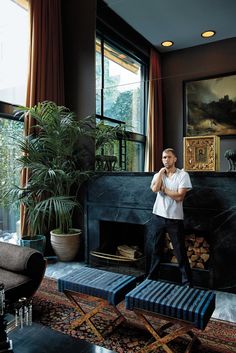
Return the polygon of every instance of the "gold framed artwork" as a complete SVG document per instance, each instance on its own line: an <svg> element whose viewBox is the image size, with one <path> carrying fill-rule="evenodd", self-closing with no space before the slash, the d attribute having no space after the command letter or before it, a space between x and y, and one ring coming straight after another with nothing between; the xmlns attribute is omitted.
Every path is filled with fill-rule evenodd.
<svg viewBox="0 0 236 353"><path fill-rule="evenodd" d="M184 169L187 171L219 171L220 167L219 163L220 159L220 139L217 135L208 136L198 136L184 137Z"/></svg>

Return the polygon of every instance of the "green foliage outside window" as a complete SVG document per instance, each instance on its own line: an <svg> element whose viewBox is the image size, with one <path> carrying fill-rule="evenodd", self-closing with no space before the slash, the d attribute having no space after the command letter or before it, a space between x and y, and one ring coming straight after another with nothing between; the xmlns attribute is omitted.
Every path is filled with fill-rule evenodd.
<svg viewBox="0 0 236 353"><path fill-rule="evenodd" d="M19 185L19 179L20 175L15 174L16 166L16 159L20 156L20 152L15 143L15 138L23 134L23 122L19 122L12 120L0 118L0 183L1 187L0 200L0 205L4 207L4 202L3 198L4 190L9 189L10 185L14 184Z"/></svg>
<svg viewBox="0 0 236 353"><path fill-rule="evenodd" d="M145 68L145 64L138 61L130 54L125 50L98 37L96 43L96 113L104 121L114 120L125 123L127 135L126 143L121 143L121 140L116 142L113 139L113 156L117 156L117 161L115 170L119 169L130 171L141 171L143 167L145 142L144 127L145 97L145 86L144 82ZM107 145L103 150L103 154L112 154L108 150Z"/></svg>
<svg viewBox="0 0 236 353"><path fill-rule="evenodd" d="M3 118L0 117L0 233L9 232L15 231L16 227L16 222L19 218L19 210L18 208L10 210L9 207L9 200L4 196L5 192L12 184L19 185L20 174L15 173L16 167L16 159L20 156L20 152L15 143L15 138L23 134L23 122L20 122Z"/></svg>

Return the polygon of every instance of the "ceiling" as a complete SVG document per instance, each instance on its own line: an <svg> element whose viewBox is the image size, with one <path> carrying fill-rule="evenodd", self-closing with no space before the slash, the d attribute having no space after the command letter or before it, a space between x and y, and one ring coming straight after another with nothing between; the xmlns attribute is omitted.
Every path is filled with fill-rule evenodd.
<svg viewBox="0 0 236 353"><path fill-rule="evenodd" d="M145 38L155 46L160 52L164 52L187 48L212 42L226 39L236 37L236 0L103 0L109 7ZM202 32L209 29L216 30L216 36L206 39L200 37ZM161 42L166 40L170 40L174 41L174 47L165 48L161 46Z"/></svg>

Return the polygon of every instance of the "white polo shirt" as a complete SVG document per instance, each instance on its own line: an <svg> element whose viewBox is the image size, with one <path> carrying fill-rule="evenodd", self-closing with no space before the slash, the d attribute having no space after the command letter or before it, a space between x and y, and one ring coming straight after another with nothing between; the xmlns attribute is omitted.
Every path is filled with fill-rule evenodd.
<svg viewBox="0 0 236 353"><path fill-rule="evenodd" d="M160 190L157 194L155 202L153 208L153 213L162 217L172 219L178 219L183 220L184 216L183 211L183 201L176 201L171 198L163 193ZM177 168L175 173L170 177L163 175L163 183L165 187L176 192L178 189L185 188L189 190L193 187L192 186L191 181L188 173L185 171ZM157 177L157 174L155 174L152 180L151 187Z"/></svg>

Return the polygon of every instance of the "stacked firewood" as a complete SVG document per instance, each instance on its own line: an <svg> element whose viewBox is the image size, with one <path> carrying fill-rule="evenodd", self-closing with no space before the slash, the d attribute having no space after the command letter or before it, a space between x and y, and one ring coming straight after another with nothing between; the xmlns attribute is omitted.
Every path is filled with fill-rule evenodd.
<svg viewBox="0 0 236 353"><path fill-rule="evenodd" d="M206 269L208 265L208 261L210 256L209 248L209 244L204 237L195 235L196 234L190 234L185 236L185 243L187 251L187 254L191 268L193 268ZM173 253L173 247L168 234L166 234L165 244L165 248L164 252L170 254L171 261L172 263L176 263L178 262L176 258Z"/></svg>

